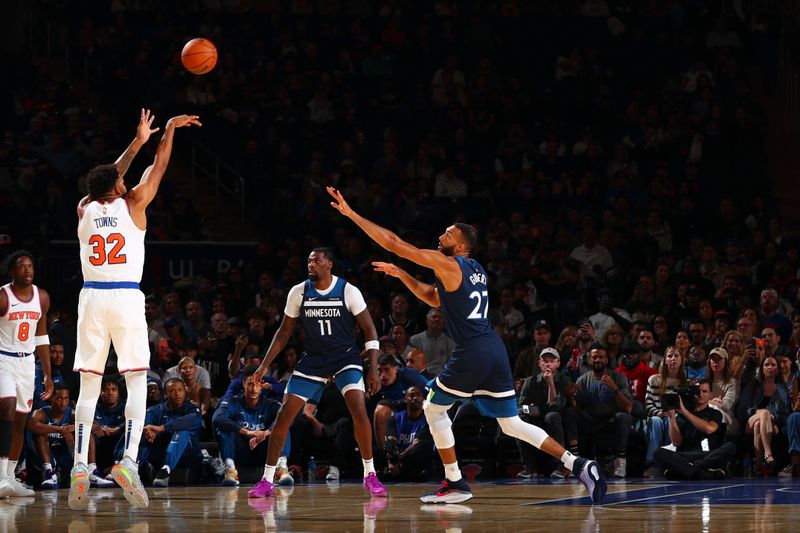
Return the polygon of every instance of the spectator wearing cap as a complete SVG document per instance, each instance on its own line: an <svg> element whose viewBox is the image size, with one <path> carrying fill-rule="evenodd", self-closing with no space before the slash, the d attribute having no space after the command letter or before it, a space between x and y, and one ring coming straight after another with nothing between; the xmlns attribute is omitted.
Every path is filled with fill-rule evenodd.
<svg viewBox="0 0 800 533"><path fill-rule="evenodd" d="M727 434L738 435L738 422L735 416L734 408L739 396L739 388L738 383L731 371L729 354L725 348L717 347L711 350L708 361L707 377L712 382L712 392L709 406L720 411L727 428Z"/></svg>
<svg viewBox="0 0 800 533"><path fill-rule="evenodd" d="M148 376L147 383L147 399L146 404L148 409L149 408L160 403L162 399L162 387L160 379L156 379L152 377Z"/></svg>
<svg viewBox="0 0 800 533"><path fill-rule="evenodd" d="M607 445L611 447L614 456L613 460L612 475L623 479L627 473L627 444L632 424L633 399L631 395L628 380L625 376L608 368L608 359L606 350L601 344L597 343L592 346L589 360L593 370L580 376L576 382L576 404L580 417L579 429L581 445L587 444L594 445L596 454L602 450L601 436L611 437ZM609 459L603 463L610 464Z"/></svg>
<svg viewBox="0 0 800 533"><path fill-rule="evenodd" d="M627 377L630 385L632 397L634 398L634 405L632 411L632 415L637 418L644 418L645 414L644 405L648 381L651 375L659 373L641 360L641 347L636 341L627 341L620 347L621 360L619 365L616 369L617 372Z"/></svg>
<svg viewBox="0 0 800 533"><path fill-rule="evenodd" d="M715 311L714 316L713 328L707 333L706 344L712 346L721 344L726 334L730 329L730 314L726 309L723 309Z"/></svg>
<svg viewBox="0 0 800 533"><path fill-rule="evenodd" d="M543 349L549 347L552 336L551 327L548 321L544 320L538 320L534 325L534 345L519 352L515 363L513 375L514 381L518 387L522 385L522 380L537 373L539 369L538 364L539 355Z"/></svg>
<svg viewBox="0 0 800 533"><path fill-rule="evenodd" d="M606 289L600 289L597 294L597 298L598 312L588 317L594 327L594 331L597 338L602 338L610 326L615 324L623 330L626 331L630 329L632 322L631 316L625 309L619 308L613 306L612 296L610 291Z"/></svg>
<svg viewBox="0 0 800 533"><path fill-rule="evenodd" d="M577 453L577 414L570 404L568 390L572 385L571 379L558 371L560 363L560 357L557 350L549 346L540 351L538 358L539 372L526 378L521 388L518 399L519 415L525 421L545 429L550 436L563 446L568 447L573 453ZM535 470L547 474L551 473L556 477L564 477L561 468L552 458L546 456L524 441L516 440L524 467L517 477L531 478ZM540 467L535 469L538 455Z"/></svg>
<svg viewBox="0 0 800 533"><path fill-rule="evenodd" d="M411 337L409 343L412 347L420 349L425 353L428 359L428 369L431 374L438 375L441 369L450 357L455 347L455 342L449 337L443 333L444 327L444 316L442 312L439 308L431 308L428 312L426 318L426 330Z"/></svg>

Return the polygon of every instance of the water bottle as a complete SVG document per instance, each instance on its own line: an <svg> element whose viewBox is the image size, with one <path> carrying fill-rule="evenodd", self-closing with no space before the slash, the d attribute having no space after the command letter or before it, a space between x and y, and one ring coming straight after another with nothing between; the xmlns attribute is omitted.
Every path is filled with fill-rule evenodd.
<svg viewBox="0 0 800 533"><path fill-rule="evenodd" d="M311 483L316 481L317 472L317 468L314 456L310 456L307 467L308 471L308 482Z"/></svg>

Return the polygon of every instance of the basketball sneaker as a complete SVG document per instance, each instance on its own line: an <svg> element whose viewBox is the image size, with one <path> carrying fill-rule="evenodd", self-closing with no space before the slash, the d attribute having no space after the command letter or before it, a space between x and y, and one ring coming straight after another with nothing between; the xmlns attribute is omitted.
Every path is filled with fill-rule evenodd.
<svg viewBox="0 0 800 533"><path fill-rule="evenodd" d="M283 486L289 486L294 485L294 479L286 468L279 467L276 470L273 483Z"/></svg>
<svg viewBox="0 0 800 533"><path fill-rule="evenodd" d="M19 479L13 477L8 479L8 484L12 487L13 493L12 491L11 496L18 497L33 497L36 493L31 489L22 483Z"/></svg>
<svg viewBox="0 0 800 533"><path fill-rule="evenodd" d="M337 466L331 465L327 473L326 477L326 481L339 481L340 477L340 472Z"/></svg>
<svg viewBox="0 0 800 533"><path fill-rule="evenodd" d="M575 459L573 466L573 472L586 487L588 491L593 504L599 503L607 492L607 485L600 468L596 461L579 457Z"/></svg>
<svg viewBox="0 0 800 533"><path fill-rule="evenodd" d="M41 489L50 489L54 490L59 488L59 481L58 476L54 470L48 469L44 475L41 485Z"/></svg>
<svg viewBox="0 0 800 533"><path fill-rule="evenodd" d="M125 497L131 505L141 508L146 508L149 504L149 499L139 476L138 468L138 464L127 455L122 460L112 468L111 475L114 480L122 489Z"/></svg>
<svg viewBox="0 0 800 533"><path fill-rule="evenodd" d="M423 503L460 503L471 499L473 495L465 479L454 481L444 479L440 487L434 492L421 496L420 499Z"/></svg>
<svg viewBox="0 0 800 533"><path fill-rule="evenodd" d="M255 484L255 486L248 491L248 498L262 498L271 496L274 492L274 487L273 483L263 478Z"/></svg>
<svg viewBox="0 0 800 533"><path fill-rule="evenodd" d="M371 472L364 478L363 483L364 487L369 490L372 496L386 496L388 493L386 489L382 484L378 478L375 472Z"/></svg>
<svg viewBox="0 0 800 533"><path fill-rule="evenodd" d="M239 484L238 471L234 468L226 468L224 472L224 477L222 481L222 486L238 486Z"/></svg>
<svg viewBox="0 0 800 533"><path fill-rule="evenodd" d="M88 506L89 500L88 494L91 484L87 465L83 463L78 463L72 469L70 475L70 487L68 499L69 507L74 510L80 510L84 509Z"/></svg>
<svg viewBox="0 0 800 533"><path fill-rule="evenodd" d="M100 488L104 488L113 487L115 484L112 479L105 477L102 473L98 468L94 468L89 475L92 486Z"/></svg>

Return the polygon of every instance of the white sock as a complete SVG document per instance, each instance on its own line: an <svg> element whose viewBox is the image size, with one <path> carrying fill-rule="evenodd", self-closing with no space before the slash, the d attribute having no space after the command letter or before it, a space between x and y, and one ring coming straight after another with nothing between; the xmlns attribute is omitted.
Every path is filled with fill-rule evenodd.
<svg viewBox="0 0 800 533"><path fill-rule="evenodd" d="M50 463L43 463L43 469L45 473L45 475L48 471L52 471L52 464Z"/></svg>
<svg viewBox="0 0 800 533"><path fill-rule="evenodd" d="M264 472L262 479L263 479L271 483L273 482L277 466L273 465L265 465Z"/></svg>
<svg viewBox="0 0 800 533"><path fill-rule="evenodd" d="M458 481L462 479L462 476L457 462L453 463L444 465L445 476L448 480L453 481Z"/></svg>
<svg viewBox="0 0 800 533"><path fill-rule="evenodd" d="M366 477L370 474L376 472L374 466L374 459L371 459L367 460L362 458L363 467L364 471L364 477Z"/></svg>
<svg viewBox="0 0 800 533"><path fill-rule="evenodd" d="M10 460L9 458L8 463L8 468L7 472L8 474L8 479L15 479L15 473L16 467L18 463L18 460Z"/></svg>
<svg viewBox="0 0 800 533"><path fill-rule="evenodd" d="M229 458L224 460L226 468L231 469L235 469L235 464L233 459Z"/></svg>
<svg viewBox="0 0 800 533"><path fill-rule="evenodd" d="M574 462L577 457L569 452L570 451L566 450L560 459L560 460L568 470L572 471L574 466Z"/></svg>
<svg viewBox="0 0 800 533"><path fill-rule="evenodd" d="M0 458L0 480L6 479L7 478L7 474L8 464L9 461L7 457L2 457L4 458Z"/></svg>

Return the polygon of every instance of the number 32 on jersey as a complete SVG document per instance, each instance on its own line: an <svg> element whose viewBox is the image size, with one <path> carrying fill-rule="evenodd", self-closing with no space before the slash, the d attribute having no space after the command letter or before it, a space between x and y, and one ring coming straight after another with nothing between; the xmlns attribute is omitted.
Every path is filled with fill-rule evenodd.
<svg viewBox="0 0 800 533"><path fill-rule="evenodd" d="M110 233L105 239L102 235L96 234L91 236L88 242L92 247L92 254L89 258L89 262L96 267L105 264L115 265L116 264L123 264L127 262L126 254L122 253L125 243L125 239L123 235L119 233Z"/></svg>

